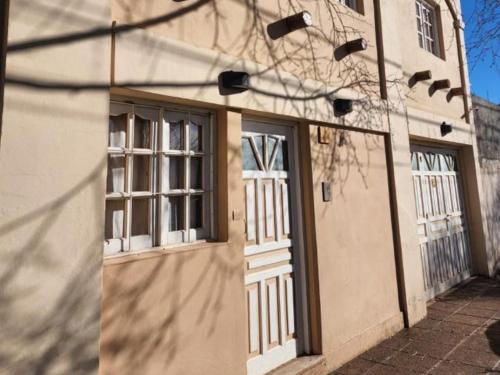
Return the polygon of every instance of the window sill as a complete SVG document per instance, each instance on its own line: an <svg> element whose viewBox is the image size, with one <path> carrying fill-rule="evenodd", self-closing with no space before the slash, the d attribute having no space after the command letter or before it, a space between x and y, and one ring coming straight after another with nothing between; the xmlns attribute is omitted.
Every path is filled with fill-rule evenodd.
<svg viewBox="0 0 500 375"><path fill-rule="evenodd" d="M123 252L116 254L104 256L104 266L124 263L138 261L166 255L214 248L219 247L227 247L230 242L212 242L203 240L187 244L180 244L168 246L161 246L148 249L127 252Z"/></svg>

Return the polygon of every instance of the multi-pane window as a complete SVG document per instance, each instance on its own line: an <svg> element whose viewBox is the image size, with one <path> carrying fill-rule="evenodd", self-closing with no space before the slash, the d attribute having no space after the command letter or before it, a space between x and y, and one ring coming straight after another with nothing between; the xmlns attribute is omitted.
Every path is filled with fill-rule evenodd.
<svg viewBox="0 0 500 375"><path fill-rule="evenodd" d="M417 30L418 38L420 47L438 56L440 55L437 27L436 9L423 0L416 0Z"/></svg>
<svg viewBox="0 0 500 375"><path fill-rule="evenodd" d="M357 10L357 1L355 0L338 0L338 2L355 10Z"/></svg>
<svg viewBox="0 0 500 375"><path fill-rule="evenodd" d="M210 113L133 104L112 102L110 110L108 152L107 186L104 248L107 255L125 251L146 249L151 247L190 242L210 237L212 229L212 189L213 181L212 160L213 150L211 132L212 115Z"/></svg>

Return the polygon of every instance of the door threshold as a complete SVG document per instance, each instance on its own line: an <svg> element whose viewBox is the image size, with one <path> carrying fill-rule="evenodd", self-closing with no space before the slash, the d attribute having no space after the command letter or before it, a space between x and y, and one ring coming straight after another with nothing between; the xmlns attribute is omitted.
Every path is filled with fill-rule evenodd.
<svg viewBox="0 0 500 375"><path fill-rule="evenodd" d="M298 357L267 373L267 375L323 375L327 373L326 363L324 355L312 355L310 356L306 356Z"/></svg>

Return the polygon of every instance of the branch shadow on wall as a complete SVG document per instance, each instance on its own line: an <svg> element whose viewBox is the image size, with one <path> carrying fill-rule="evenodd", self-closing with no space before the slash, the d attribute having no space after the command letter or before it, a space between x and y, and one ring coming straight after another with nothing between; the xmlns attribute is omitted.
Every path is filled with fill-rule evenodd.
<svg viewBox="0 0 500 375"><path fill-rule="evenodd" d="M100 278L102 267L102 238L94 238L78 245L80 254L87 254L71 261L71 272L67 271L68 263L52 252L54 246L43 238L55 228L74 197L90 186L94 192L92 202L95 214L100 216L104 199L100 180L106 165L105 159L90 175L65 194L42 208L27 214L0 227L0 236L9 235L28 224L36 226L22 247L13 246L1 270L0 313L3 339L0 345L0 365L14 373L52 374L59 373L85 374L97 370L98 361L96 344L102 328L101 351L111 363L110 368L119 368L122 373L139 373L148 365L157 366L163 372L167 372L195 337L213 338L221 330L228 329L223 320L229 305L235 304L233 298L242 298L237 304L244 304L244 298L233 285L243 285L241 254L232 252L222 245L220 249L202 249L152 258L139 262L109 264L105 270L103 311L101 323ZM334 47L363 35L342 23L342 7L331 3L331 20L334 27L326 34L319 27L305 32L298 41L291 38L271 46L265 35L265 25L271 17L258 6L256 1L246 1L247 13L253 24L248 33L235 36L245 41L234 49L222 47L214 32L213 48L221 55L228 54L263 63L276 71L283 90L279 92L254 91L248 100L258 104L264 96L272 100L274 109L289 106L290 112L301 113L305 118L324 107L328 108L326 118L333 119L332 99L342 89L355 89L361 92L357 114L350 120L366 129L378 129L386 109L370 98L377 95L379 87L378 77L359 59L348 55L339 66L333 63ZM312 155L314 164L319 166L314 183L329 180L343 187L354 173L359 174L367 190L366 175L371 167L370 152L383 147L376 138L365 132L362 158L358 145L351 141L349 132L337 129L334 133L333 150ZM89 90L109 91L113 87L143 89L164 87L177 88L213 88L217 83L209 79L198 82L164 82L154 79L157 65L150 64L149 81L112 84L108 82L40 81L24 77L7 77L7 83L43 93L54 91L69 91L68 95L76 95ZM102 28L85 32L48 39L28 41L11 46L9 53L20 53L35 48L39 50L50 46L76 43L82 39L110 36L122 29ZM326 83L324 87L312 91L303 84L290 89L279 70L290 70L304 81L311 78ZM53 282L59 295L53 303L48 302L54 293L40 280L27 280L42 274L53 274L56 279L59 272L67 277ZM224 30L224 16L213 1L212 7L214 30ZM288 14L302 8L297 1L286 1L280 10L281 14ZM318 56L316 40L325 41L333 47ZM230 164L238 160L239 149L233 149L228 156ZM156 59L161 59L161 46L151 46L157 51ZM36 300L38 305L27 307L22 302ZM331 93L327 89L330 84L340 87ZM260 60L262 48L267 60ZM191 269L200 269L199 274L192 274ZM182 325L190 328L181 332Z"/></svg>
<svg viewBox="0 0 500 375"><path fill-rule="evenodd" d="M7 239L13 244L3 252L2 266L0 270L0 320L2 321L0 347L0 368L8 373L17 374L27 373L36 374L70 373L77 374L86 374L98 368L97 341L99 336L100 292L101 256L94 251L100 248L102 243L100 239L91 239L83 243L75 243L74 248L68 248L69 259L61 259L61 254L53 251L52 239L46 239L52 231L57 231L57 223L64 219L65 210L77 196L91 189L94 198L91 202L96 216L101 210L102 202L99 178L102 174L106 161L102 161L88 176L63 195L39 208L5 224L0 227L0 238ZM30 237L20 236L26 226L29 226Z"/></svg>

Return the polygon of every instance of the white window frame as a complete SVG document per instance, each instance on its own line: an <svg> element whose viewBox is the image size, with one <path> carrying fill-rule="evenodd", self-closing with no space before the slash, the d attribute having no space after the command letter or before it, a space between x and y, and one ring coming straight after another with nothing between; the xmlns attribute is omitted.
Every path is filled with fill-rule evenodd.
<svg viewBox="0 0 500 375"><path fill-rule="evenodd" d="M338 0L338 2L356 11L358 10L357 5L357 0Z"/></svg>
<svg viewBox="0 0 500 375"><path fill-rule="evenodd" d="M419 46L425 50L439 57L441 56L440 46L440 42L438 29L437 10L439 9L423 0L416 0L417 35Z"/></svg>
<svg viewBox="0 0 500 375"><path fill-rule="evenodd" d="M184 244L214 238L214 204L213 193L215 176L214 171L214 127L215 113L208 111L162 105L132 104L112 100L110 107L110 116L127 115L125 147L108 147L108 156L119 156L125 158L124 168L123 191L110 192L106 194L106 203L113 201L124 202L122 237L117 238L104 239L104 255L111 255L124 252L147 250L159 246L166 246ZM133 215L132 203L134 199L149 199L148 214L148 235L131 236L132 230L131 226ZM149 157L149 191L132 191L133 165L136 155ZM137 114L150 121L150 149L133 148L134 136L134 121ZM167 200L171 197L182 197L183 221L183 229L173 232L169 231L169 204ZM170 169L167 163L170 157L183 158L183 186L179 189L170 189L168 185ZM183 150L169 150L169 122L182 120L181 126L183 130ZM191 197L202 196L201 228L191 228L190 205ZM190 128L194 119L201 128L202 151L190 151ZM201 188L191 188L191 175L190 167L192 158L201 158Z"/></svg>

